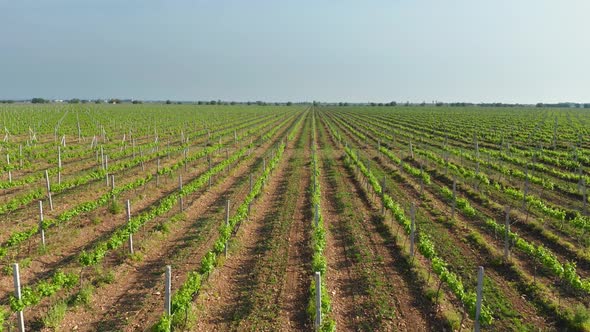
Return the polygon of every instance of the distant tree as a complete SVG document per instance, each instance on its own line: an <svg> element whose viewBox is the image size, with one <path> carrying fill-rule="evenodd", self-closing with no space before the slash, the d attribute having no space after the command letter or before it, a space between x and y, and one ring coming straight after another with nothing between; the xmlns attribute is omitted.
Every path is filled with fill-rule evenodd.
<svg viewBox="0 0 590 332"><path fill-rule="evenodd" d="M536 107L540 107L538 108L544 107L544 104L540 102L536 104Z"/></svg>
<svg viewBox="0 0 590 332"><path fill-rule="evenodd" d="M80 100L78 98L74 98L72 99L71 99L67 102L71 104L76 104L80 103Z"/></svg>
<svg viewBox="0 0 590 332"><path fill-rule="evenodd" d="M132 104L141 104L144 103L140 100L134 100L133 99Z"/></svg>
<svg viewBox="0 0 590 332"><path fill-rule="evenodd" d="M419 105L422 106L426 106L426 103L424 101Z"/></svg>
<svg viewBox="0 0 590 332"><path fill-rule="evenodd" d="M121 100L116 98L112 98L107 101L111 104L117 104L121 103Z"/></svg>
<svg viewBox="0 0 590 332"><path fill-rule="evenodd" d="M171 100L166 100L165 104L169 104L168 105L172 104Z"/></svg>
<svg viewBox="0 0 590 332"><path fill-rule="evenodd" d="M216 105L217 103L217 101L213 100L212 100L208 103L211 105Z"/></svg>
<svg viewBox="0 0 590 332"><path fill-rule="evenodd" d="M409 106L410 106L410 105L409 101L406 101L405 105L406 107Z"/></svg>
<svg viewBox="0 0 590 332"><path fill-rule="evenodd" d="M395 106L398 104L394 101L392 101L386 105L390 106Z"/></svg>
<svg viewBox="0 0 590 332"><path fill-rule="evenodd" d="M253 103L251 101L247 101L246 103L247 105L251 105Z"/></svg>
<svg viewBox="0 0 590 332"><path fill-rule="evenodd" d="M94 103L97 104L101 104L102 102L102 100L101 99L98 99L94 100Z"/></svg>
<svg viewBox="0 0 590 332"><path fill-rule="evenodd" d="M436 102L435 106L436 105L438 107L440 107L444 105L444 103L442 102Z"/></svg>
<svg viewBox="0 0 590 332"><path fill-rule="evenodd" d="M84 104L85 104L89 102L88 100L84 99L80 100L80 102Z"/></svg>
<svg viewBox="0 0 590 332"><path fill-rule="evenodd" d="M175 103L178 105L181 105L182 103L183 102L179 101Z"/></svg>
<svg viewBox="0 0 590 332"><path fill-rule="evenodd" d="M40 98L36 97L38 98L32 98L31 102L35 104L40 103L45 103L49 101L44 100L46 99Z"/></svg>
<svg viewBox="0 0 590 332"><path fill-rule="evenodd" d="M286 103L286 106L292 106L293 103L289 101L289 102Z"/></svg>
<svg viewBox="0 0 590 332"><path fill-rule="evenodd" d="M231 105L236 105L236 102L235 101L231 101L230 104Z"/></svg>

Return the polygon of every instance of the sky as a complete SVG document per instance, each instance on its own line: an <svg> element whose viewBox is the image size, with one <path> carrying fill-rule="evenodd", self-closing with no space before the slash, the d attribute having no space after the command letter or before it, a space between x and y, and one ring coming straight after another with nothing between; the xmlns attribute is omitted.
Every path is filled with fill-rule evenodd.
<svg viewBox="0 0 590 332"><path fill-rule="evenodd" d="M389 102L453 101L530 103L569 101L590 103L590 1L585 0L193 0L0 0L0 100L38 97L56 99L130 98L148 100L224 100Z"/></svg>

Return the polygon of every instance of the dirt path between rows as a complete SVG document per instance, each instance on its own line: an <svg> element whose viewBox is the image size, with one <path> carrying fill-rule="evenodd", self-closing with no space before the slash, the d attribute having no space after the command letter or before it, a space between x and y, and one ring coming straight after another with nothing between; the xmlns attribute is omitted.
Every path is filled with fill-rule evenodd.
<svg viewBox="0 0 590 332"><path fill-rule="evenodd" d="M392 301L395 308L395 314L391 323L385 322L389 328L404 331L415 331L438 330L442 327L435 317L434 308L422 294L420 288L412 285L409 267L401 257L401 253L390 240L379 235L379 225L382 224L380 213L368 200L360 185L343 165L343 153L330 150L336 146L333 140L327 150L322 150L325 159L324 164L322 189L326 188L324 195L327 208L324 213L325 219L330 230L328 234L328 248L335 248L327 251L329 268L332 264L332 270L328 272L328 279L333 275L335 284L334 309L338 327L347 330L357 330L364 327L362 320L366 319L359 310L365 301L371 301L358 289L359 283L357 275L351 275L350 265L354 263L348 258L345 235L341 233L346 231L341 225L346 217L336 203L338 199L336 195L342 196L345 192L357 216L362 219L361 224L367 246L377 260L370 268L386 276ZM332 166L325 165L333 162Z"/></svg>
<svg viewBox="0 0 590 332"><path fill-rule="evenodd" d="M296 150L292 146L293 142L289 142L277 167L263 189L263 193L259 200L254 203L249 221L243 224L234 240L236 246L230 253L224 264L213 273L207 286L202 292L202 296L197 301L197 305L200 311L195 330L200 331L219 331L253 329L252 325L261 324L269 324L274 326L283 322L288 325L280 328L300 330L298 326L304 326L305 322L300 320L301 300L301 285L297 285L295 289L287 290L283 295L293 299L293 308L296 312L289 312L289 316L282 319L277 318L273 313L280 310L280 293L283 282L277 279L271 286L258 284L260 277L257 273L260 264L264 264L271 249L269 245L273 232L273 223L276 219L282 206L289 203L285 202L285 194L289 185L289 175L292 170L291 162ZM255 307L258 299L254 296L261 287L272 287L272 297L264 304L267 308ZM293 274L294 281L299 283L300 263L297 256L292 258L291 263L295 264ZM251 316L261 311L270 313L270 318L265 317L253 321ZM309 178L309 173L306 178L297 185L304 188ZM293 240L300 238L297 229L289 245L294 245ZM290 222L290 220L280 220L279 222ZM298 196L305 195L301 191ZM296 326L289 326L292 322ZM269 328L258 328L265 330Z"/></svg>

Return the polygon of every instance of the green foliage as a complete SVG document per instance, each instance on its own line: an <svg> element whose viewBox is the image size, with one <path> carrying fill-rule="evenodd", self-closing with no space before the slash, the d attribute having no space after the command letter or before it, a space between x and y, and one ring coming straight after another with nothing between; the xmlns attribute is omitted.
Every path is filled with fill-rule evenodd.
<svg viewBox="0 0 590 332"><path fill-rule="evenodd" d="M574 311L573 316L571 319L575 327L582 331L586 331L590 330L590 312L588 308L581 304L579 304L574 307Z"/></svg>
<svg viewBox="0 0 590 332"><path fill-rule="evenodd" d="M63 289L69 289L76 285L78 281L78 275L74 273L65 273L58 270L52 277L51 279L40 281L35 288L27 287L26 286L22 288L22 296L20 300L13 295L11 295L9 300L12 311L17 312L22 310L27 307L38 304L43 297L48 297Z"/></svg>
<svg viewBox="0 0 590 332"><path fill-rule="evenodd" d="M442 282L446 283L449 288L463 304L472 317L474 317L475 311L475 293L466 291L464 285L458 276L447 268L447 264L437 253L433 243L426 237L418 237L417 242L418 249L422 255L430 257L430 259L433 270L439 277ZM365 166L349 148L344 148L350 160L356 164L361 172L368 180L376 194L383 197L385 207L391 211L397 221L404 229L407 235L410 233L410 222L399 205L394 203L392 198L389 195L380 193L382 189L375 177ZM483 325L489 325L493 320L492 310L484 303L482 309L480 317ZM422 244L423 240L427 243Z"/></svg>
<svg viewBox="0 0 590 332"><path fill-rule="evenodd" d="M10 314L9 311L2 307L0 307L0 332L3 331L4 331L4 326L5 324L8 320Z"/></svg>
<svg viewBox="0 0 590 332"><path fill-rule="evenodd" d="M536 260L549 272L562 280L573 289L577 291L581 291L590 296L590 279L583 279L577 274L575 262L560 263L556 255L542 245L536 245L528 242L515 233L509 232L509 236L514 246ZM501 234L505 234L505 226L497 223L491 219L486 219L485 225L490 229Z"/></svg>

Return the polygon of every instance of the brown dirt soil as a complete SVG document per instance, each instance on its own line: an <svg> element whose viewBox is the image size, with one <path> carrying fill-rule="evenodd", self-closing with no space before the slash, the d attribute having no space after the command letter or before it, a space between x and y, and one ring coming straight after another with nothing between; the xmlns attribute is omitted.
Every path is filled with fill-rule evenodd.
<svg viewBox="0 0 590 332"><path fill-rule="evenodd" d="M223 265L212 274L206 287L202 288L201 295L197 300L196 305L200 311L197 318L196 331L240 330L245 328L243 325L252 309L252 300L251 295L258 285L254 271L255 267L263 258L264 254L261 250L260 245L269 232L266 225L283 203L286 186L288 163L294 152L289 146L293 143L289 142L288 147L284 152L280 162L263 189L263 195L252 205L252 213L248 221L242 224L235 238L238 247L230 252Z"/></svg>
<svg viewBox="0 0 590 332"><path fill-rule="evenodd" d="M288 260L285 277L279 301L280 307L279 320L282 331L300 331L309 328L306 311L309 294L310 272L311 262L310 233L311 211L309 190L311 181L311 154L310 149L304 147L304 160L306 165L300 177L299 186L299 193L289 235L289 242L287 250L288 254Z"/></svg>

